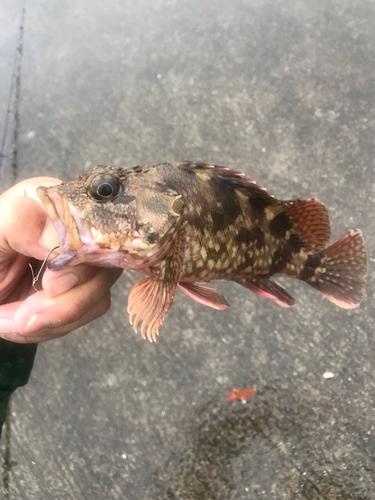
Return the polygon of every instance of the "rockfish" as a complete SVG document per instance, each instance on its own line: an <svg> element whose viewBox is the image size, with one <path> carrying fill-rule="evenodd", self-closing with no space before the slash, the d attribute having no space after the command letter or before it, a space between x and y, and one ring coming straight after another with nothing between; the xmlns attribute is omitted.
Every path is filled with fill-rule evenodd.
<svg viewBox="0 0 375 500"><path fill-rule="evenodd" d="M272 299L281 306L292 306L296 303L287 291L271 278L275 276L285 276L305 281L339 307L350 309L358 306L362 300L367 272L367 258L364 240L359 230L353 230L329 246L330 228L328 214L324 204L317 199L283 201L275 198L254 182L244 178L244 174L221 167L199 163L176 162L125 169L99 166L84 175L78 175L69 181L53 187L38 187L38 193L57 231L62 253L50 263L50 268L55 270L84 263L106 267L115 267L139 271L146 276L133 287L128 300L128 312L135 331L140 323L142 336L155 341L160 326L171 306L177 289L201 303L217 309L224 309L230 306L219 292L204 285L213 280L231 280L256 293Z"/></svg>

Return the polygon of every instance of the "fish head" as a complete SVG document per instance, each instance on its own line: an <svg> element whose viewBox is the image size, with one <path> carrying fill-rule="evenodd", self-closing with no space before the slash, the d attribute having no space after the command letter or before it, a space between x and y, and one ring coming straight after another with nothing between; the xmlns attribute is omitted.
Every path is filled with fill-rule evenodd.
<svg viewBox="0 0 375 500"><path fill-rule="evenodd" d="M77 175L72 179L56 186L38 188L37 192L49 215L57 232L62 253L50 263L50 268L59 269L67 265L77 265L83 263L89 263L104 267L121 267L125 269L137 269L149 267L162 259L168 250L175 231L176 222L182 207L176 192L164 193L157 189L158 182L152 169L137 166L133 169L117 169L107 166L99 166L84 175Z"/></svg>

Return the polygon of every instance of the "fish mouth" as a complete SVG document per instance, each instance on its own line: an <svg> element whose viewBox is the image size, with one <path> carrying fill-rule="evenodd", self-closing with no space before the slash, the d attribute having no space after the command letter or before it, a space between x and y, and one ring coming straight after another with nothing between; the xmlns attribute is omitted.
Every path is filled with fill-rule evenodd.
<svg viewBox="0 0 375 500"><path fill-rule="evenodd" d="M92 236L81 217L75 208L68 200L66 196L61 193L54 186L47 188L42 186L37 189L37 193L43 204L57 232L59 242L59 246L63 253L51 262L50 268L54 269L58 269L69 263L86 242L92 242Z"/></svg>

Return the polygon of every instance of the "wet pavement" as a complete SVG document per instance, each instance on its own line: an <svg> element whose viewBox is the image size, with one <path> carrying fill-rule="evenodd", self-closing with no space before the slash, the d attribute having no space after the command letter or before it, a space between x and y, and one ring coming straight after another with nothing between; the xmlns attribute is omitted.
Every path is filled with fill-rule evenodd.
<svg viewBox="0 0 375 500"><path fill-rule="evenodd" d="M359 310L342 311L303 283L282 280L298 303L288 311L233 284L217 284L232 306L226 311L209 310L178 293L157 343L152 345L133 333L126 315L127 297L138 276L128 271L116 284L110 313L94 323L59 340L40 345L31 381L13 397L10 430L4 497L10 500L119 500L292 500L375 499L375 391L374 280L375 136L375 4L369 0L263 0L235 0L73 1L29 0L21 22L23 2L6 0L0 5L0 130L3 155L0 175L3 189L16 179L47 174L65 179L98 163L124 167L185 159L207 161L242 171L280 198L319 197L329 208L333 239L356 227L363 229L371 260L366 298ZM228 401L225 395L235 387L255 387L257 391L247 404ZM23 22L23 50L17 52ZM7 436L3 436L0 449L4 458Z"/></svg>

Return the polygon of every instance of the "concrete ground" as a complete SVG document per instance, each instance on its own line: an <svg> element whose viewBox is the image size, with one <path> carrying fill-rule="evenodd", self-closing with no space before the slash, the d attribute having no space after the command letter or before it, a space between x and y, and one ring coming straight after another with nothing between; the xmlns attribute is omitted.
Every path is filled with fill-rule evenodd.
<svg viewBox="0 0 375 500"><path fill-rule="evenodd" d="M184 159L201 160L241 170L280 198L318 197L328 206L334 239L352 228L362 228L368 245L370 265L366 299L358 310L342 311L301 282L282 281L299 301L295 309L284 309L233 284L218 284L232 306L225 313L205 308L179 293L156 345L144 341L131 330L126 313L127 297L138 276L126 272L115 287L111 312L93 324L39 348L31 381L13 397L10 434L11 472L3 493L8 500L246 500L292 500L375 499L375 365L374 306L375 112L375 3L370 0L137 0L73 0L65 3L52 0L2 0L0 7L0 139L4 141L0 183L4 190L13 180L38 175L52 175L65 179L98 163L125 167ZM254 387L258 390L247 404L227 401L226 394L236 387ZM20 44L20 22L23 26L23 54L15 50ZM4 455L5 435L0 443Z"/></svg>

